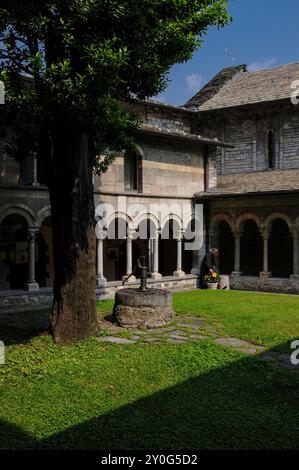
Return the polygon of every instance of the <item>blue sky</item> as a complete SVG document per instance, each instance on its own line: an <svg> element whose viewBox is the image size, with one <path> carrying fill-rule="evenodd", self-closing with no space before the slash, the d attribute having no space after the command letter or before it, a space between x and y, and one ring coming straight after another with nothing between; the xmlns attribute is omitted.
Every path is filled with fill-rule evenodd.
<svg viewBox="0 0 299 470"><path fill-rule="evenodd" d="M233 23L221 30L210 28L208 32L203 45L188 63L176 65L171 69L169 76L170 83L166 91L159 95L158 99L176 105L182 105L221 69L229 65L246 64L253 70L272 67L293 62L299 61L299 29L298 25L299 13L299 0L230 0L229 11L233 18ZM298 76L293 78L299 80Z"/></svg>

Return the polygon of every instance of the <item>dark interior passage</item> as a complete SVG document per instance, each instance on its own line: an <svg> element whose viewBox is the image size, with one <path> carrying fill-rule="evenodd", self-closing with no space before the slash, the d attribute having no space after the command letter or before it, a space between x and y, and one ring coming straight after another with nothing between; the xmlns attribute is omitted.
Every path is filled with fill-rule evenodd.
<svg viewBox="0 0 299 470"><path fill-rule="evenodd" d="M293 242L288 225L283 219L278 219L273 222L269 240L269 253L268 257L269 261L269 269L272 273L272 277L283 277L287 278L292 274L293 268Z"/></svg>
<svg viewBox="0 0 299 470"><path fill-rule="evenodd" d="M234 237L231 231L231 229L228 223L224 221L221 221L218 227L219 231L219 269L220 273L225 274L230 274L234 269Z"/></svg>
<svg viewBox="0 0 299 470"><path fill-rule="evenodd" d="M258 276L262 270L263 256L263 241L260 235L258 227L254 220L247 220L243 227L242 235L240 241L240 268L243 275Z"/></svg>

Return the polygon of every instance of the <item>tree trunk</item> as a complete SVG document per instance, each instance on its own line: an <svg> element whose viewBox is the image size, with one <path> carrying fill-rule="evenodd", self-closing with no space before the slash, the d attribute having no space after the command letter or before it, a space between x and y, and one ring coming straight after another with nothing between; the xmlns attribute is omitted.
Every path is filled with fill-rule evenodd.
<svg viewBox="0 0 299 470"><path fill-rule="evenodd" d="M50 317L50 328L55 342L63 344L82 339L94 333L98 327L96 311L95 286L96 278L95 266L96 246L94 227L94 200L92 176L94 157L91 152L90 138L89 134L81 134L75 129L65 129L65 126L56 126L51 133L52 148L49 164L49 190L50 194L53 238L54 268L55 273L52 311Z"/></svg>

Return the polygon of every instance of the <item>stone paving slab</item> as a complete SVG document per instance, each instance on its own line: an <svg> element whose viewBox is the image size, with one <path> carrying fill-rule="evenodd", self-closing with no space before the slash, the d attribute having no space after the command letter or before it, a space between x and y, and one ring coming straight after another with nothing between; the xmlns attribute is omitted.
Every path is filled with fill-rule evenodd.
<svg viewBox="0 0 299 470"><path fill-rule="evenodd" d="M299 372L290 362L290 355L272 350L267 350L264 346L255 344L238 338L224 336L219 323L219 329L207 323L204 319L199 317L186 317L183 319L177 316L173 324L159 327L155 329L148 329L124 328L110 323L106 320L101 323L101 327L109 333L109 336L104 336L96 339L103 343L132 344L143 341L152 344L183 344L189 341L201 341L207 339L211 340L218 344L231 347L238 351L246 354L250 356L257 356L261 361L276 362L289 369ZM116 336L121 332L126 331L132 334L131 338L127 338Z"/></svg>
<svg viewBox="0 0 299 470"><path fill-rule="evenodd" d="M98 340L96 341L103 342L113 343L120 344L135 344L136 342L136 341L129 339L120 337L110 336L104 336L96 339Z"/></svg>
<svg viewBox="0 0 299 470"><path fill-rule="evenodd" d="M172 332L169 334L174 335L186 336L186 332L179 330L173 330L175 331L170 331Z"/></svg>
<svg viewBox="0 0 299 470"><path fill-rule="evenodd" d="M162 341L158 338L154 337L147 337L149 338L145 338L144 341L149 343L153 343L160 342Z"/></svg>
<svg viewBox="0 0 299 470"><path fill-rule="evenodd" d="M195 339L193 340L198 340L207 339L210 337L205 335L192 334L191 336L190 334L190 338Z"/></svg>
<svg viewBox="0 0 299 470"><path fill-rule="evenodd" d="M172 334L168 337L171 339L179 340L184 341L188 341L188 337L186 336Z"/></svg>
<svg viewBox="0 0 299 470"><path fill-rule="evenodd" d="M227 346L231 346L235 348L240 348L244 347L245 348L253 345L252 344L243 340L241 340L237 338L233 338L221 337L222 338L217 338L214 340L216 344L226 345Z"/></svg>
<svg viewBox="0 0 299 470"><path fill-rule="evenodd" d="M257 354L257 350L253 348L243 348L245 347L241 348L235 347L233 348L242 353L243 353L254 356L255 355Z"/></svg>
<svg viewBox="0 0 299 470"><path fill-rule="evenodd" d="M172 338L168 338L167 341L167 343L174 344L182 344L186 342L186 341L178 339Z"/></svg>

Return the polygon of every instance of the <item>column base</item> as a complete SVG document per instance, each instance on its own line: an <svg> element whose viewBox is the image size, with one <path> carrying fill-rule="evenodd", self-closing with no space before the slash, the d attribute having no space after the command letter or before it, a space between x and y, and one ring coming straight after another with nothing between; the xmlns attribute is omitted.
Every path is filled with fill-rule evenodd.
<svg viewBox="0 0 299 470"><path fill-rule="evenodd" d="M269 278L273 275L272 274L271 272L262 271L259 273L259 277L264 278Z"/></svg>
<svg viewBox="0 0 299 470"><path fill-rule="evenodd" d="M232 277L238 277L242 275L242 272L240 271L233 271L231 274Z"/></svg>
<svg viewBox="0 0 299 470"><path fill-rule="evenodd" d="M34 281L35 282L29 282L25 283L24 288L26 290L30 292L34 292L39 291L39 285L38 283Z"/></svg>
<svg viewBox="0 0 299 470"><path fill-rule="evenodd" d="M97 275L96 280L96 287L102 287L106 285L107 281L108 280L104 277L98 277Z"/></svg>
<svg viewBox="0 0 299 470"><path fill-rule="evenodd" d="M133 275L131 275L129 279L126 282L126 280L130 274L127 274L122 277L122 281L124 281L124 279L126 283L129 283L136 282L136 277Z"/></svg>
<svg viewBox="0 0 299 470"><path fill-rule="evenodd" d="M299 281L299 274L291 274L290 279L295 281Z"/></svg>
<svg viewBox="0 0 299 470"><path fill-rule="evenodd" d="M162 278L162 275L160 273L156 272L151 272L149 276L151 279L158 280Z"/></svg>
<svg viewBox="0 0 299 470"><path fill-rule="evenodd" d="M181 270L177 270L173 272L173 276L176 277L185 277L185 272Z"/></svg>

